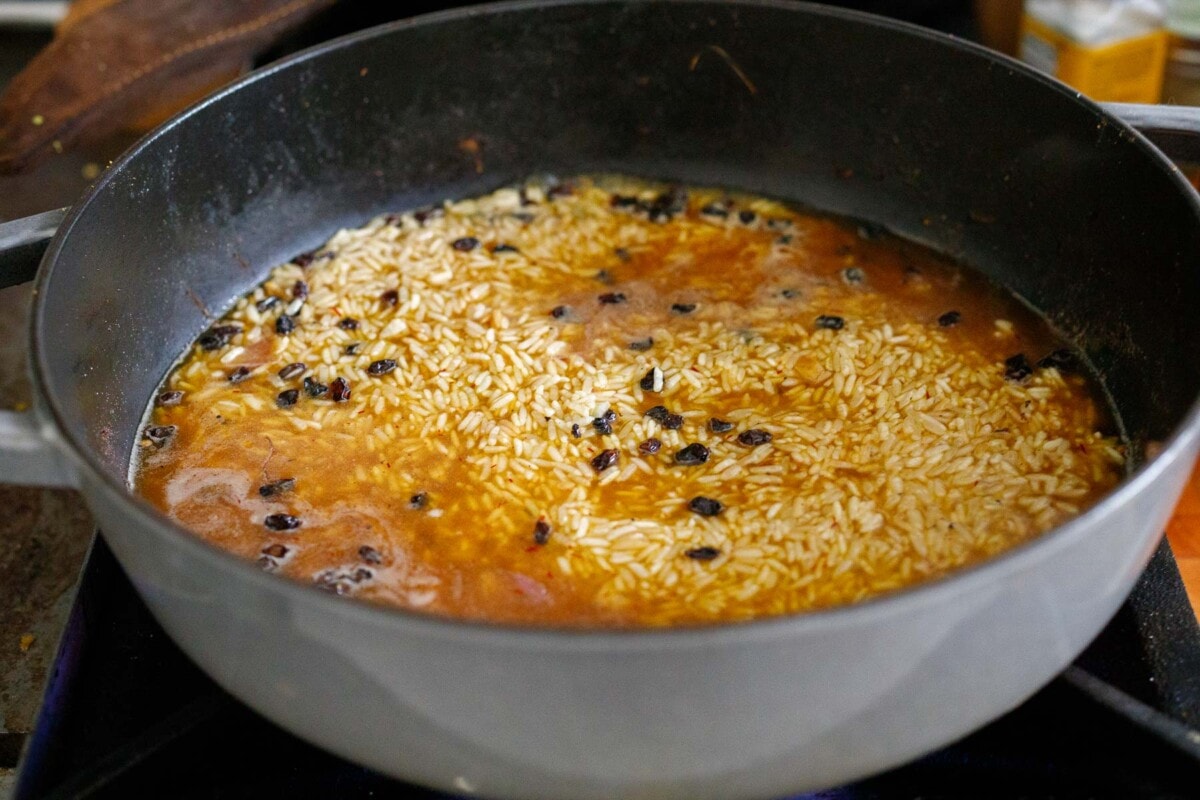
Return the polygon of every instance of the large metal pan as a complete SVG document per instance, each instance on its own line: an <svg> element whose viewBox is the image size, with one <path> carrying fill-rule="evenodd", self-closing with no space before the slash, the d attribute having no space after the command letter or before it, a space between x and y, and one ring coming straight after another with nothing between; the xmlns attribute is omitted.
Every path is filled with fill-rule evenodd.
<svg viewBox="0 0 1200 800"><path fill-rule="evenodd" d="M517 3L427 16L343 38L255 74L162 126L112 166L59 226L37 274L30 344L36 407L29 416L4 416L4 478L73 483L83 490L112 548L158 620L187 653L228 690L284 727L330 750L388 773L462 793L532 797L759 797L833 784L896 764L954 739L1021 702L1068 663L1116 611L1153 549L1198 449L1200 207L1180 173L1139 134L1103 109L1012 61L951 38L855 14L777 2L696 2ZM579 632L463 623L348 601L264 573L192 536L129 493L128 462L148 398L175 358L217 313L283 260L376 213L481 192L536 172L577 173L596 169L750 190L873 221L966 260L1022 294L1082 343L1106 379L1139 464L1114 493L1079 518L981 567L856 606L744 624L661 631ZM25 229L55 222L44 218L5 228L11 242L26 241Z"/></svg>

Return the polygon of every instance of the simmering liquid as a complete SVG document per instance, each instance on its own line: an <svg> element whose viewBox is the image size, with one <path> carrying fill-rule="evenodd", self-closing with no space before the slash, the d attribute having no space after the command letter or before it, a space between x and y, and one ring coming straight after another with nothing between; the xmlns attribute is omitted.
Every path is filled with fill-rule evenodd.
<svg viewBox="0 0 1200 800"><path fill-rule="evenodd" d="M278 268L199 339L162 385L137 456L135 490L198 535L269 570L332 592L444 615L541 625L631 626L739 620L849 603L945 574L1035 536L1084 509L1118 481L1124 459L1095 390L1068 346L1040 318L972 272L912 244L853 223L804 213L761 198L608 178L501 190L489 196L373 220Z"/></svg>

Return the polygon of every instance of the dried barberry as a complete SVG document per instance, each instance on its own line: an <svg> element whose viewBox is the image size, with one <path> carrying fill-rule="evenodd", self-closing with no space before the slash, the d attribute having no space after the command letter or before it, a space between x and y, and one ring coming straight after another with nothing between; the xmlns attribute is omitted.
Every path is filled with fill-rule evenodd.
<svg viewBox="0 0 1200 800"><path fill-rule="evenodd" d="M693 303L673 303L670 310L674 313L684 315L689 314L695 311L697 304Z"/></svg>
<svg viewBox="0 0 1200 800"><path fill-rule="evenodd" d="M338 377L333 380L329 386L330 399L336 402L344 402L350 399L351 391L349 384L344 378Z"/></svg>
<svg viewBox="0 0 1200 800"><path fill-rule="evenodd" d="M755 212L748 210L739 211L738 217L739 221L748 225L754 222L756 218Z"/></svg>
<svg viewBox="0 0 1200 800"><path fill-rule="evenodd" d="M692 548L685 551L685 556L692 559L702 561L710 561L715 559L722 554L719 549L709 546L702 546L700 547Z"/></svg>
<svg viewBox="0 0 1200 800"><path fill-rule="evenodd" d="M859 238L866 240L873 240L877 239L883 234L884 230L881 226L871 223L860 223L857 227L856 231Z"/></svg>
<svg viewBox="0 0 1200 800"><path fill-rule="evenodd" d="M709 449L702 444L698 443L693 443L676 452L675 459L676 463L686 466L693 466L703 464L708 460L710 453Z"/></svg>
<svg viewBox="0 0 1200 800"><path fill-rule="evenodd" d="M560 319L566 316L570 313L570 306L561 305L553 308L550 313L553 318Z"/></svg>
<svg viewBox="0 0 1200 800"><path fill-rule="evenodd" d="M723 509L723 505L718 501L714 499L702 496L692 497L688 504L689 510L702 516L717 516Z"/></svg>
<svg viewBox="0 0 1200 800"><path fill-rule="evenodd" d="M302 280L298 280L293 284L291 292L293 299L298 300L305 300L309 295L309 288L307 283Z"/></svg>
<svg viewBox="0 0 1200 800"><path fill-rule="evenodd" d="M258 491L261 496L265 498L271 497L292 490L296 482L294 478L283 478L259 487Z"/></svg>
<svg viewBox="0 0 1200 800"><path fill-rule="evenodd" d="M428 494L425 492L418 492L410 497L409 504L410 508L417 510L424 508L427 504L428 500Z"/></svg>
<svg viewBox="0 0 1200 800"><path fill-rule="evenodd" d="M619 452L614 449L606 449L593 458L590 463L594 470L599 473L617 464L619 460Z"/></svg>
<svg viewBox="0 0 1200 800"><path fill-rule="evenodd" d="M723 204L714 202L707 204L700 209L700 213L703 215L721 218L727 218L730 212L729 208Z"/></svg>
<svg viewBox="0 0 1200 800"><path fill-rule="evenodd" d="M520 252L518 248L510 244L504 243L498 243L492 247L492 253L496 254L501 253L515 253Z"/></svg>
<svg viewBox="0 0 1200 800"><path fill-rule="evenodd" d="M303 374L307 368L306 364L302 362L294 362L285 366L278 371L278 377L283 380L290 380Z"/></svg>
<svg viewBox="0 0 1200 800"><path fill-rule="evenodd" d="M263 522L265 527L271 530L278 531L294 530L300 528L302 524L300 519L292 515L281 513L267 515Z"/></svg>
<svg viewBox="0 0 1200 800"><path fill-rule="evenodd" d="M325 394L329 391L329 387L310 377L305 377L303 383L304 391L311 397L319 397Z"/></svg>
<svg viewBox="0 0 1200 800"><path fill-rule="evenodd" d="M748 429L738 435L737 440L740 444L752 447L768 443L772 441L773 437L771 433L765 430L759 429Z"/></svg>
<svg viewBox="0 0 1200 800"><path fill-rule="evenodd" d="M338 327L343 330L351 331L358 330L359 326L359 321L356 319L347 317L342 319L338 323Z"/></svg>
<svg viewBox="0 0 1200 800"><path fill-rule="evenodd" d="M658 439L653 437L652 436L639 444L638 448L640 452L646 455L652 455L658 452L662 446L662 442Z"/></svg>
<svg viewBox="0 0 1200 800"><path fill-rule="evenodd" d="M175 425L151 426L145 430L145 435L148 440L157 447L162 447L178 431Z"/></svg>
<svg viewBox="0 0 1200 800"><path fill-rule="evenodd" d="M578 423L574 423L571 427L571 433L573 437L577 439L581 437L582 433L581 429Z"/></svg>
<svg viewBox="0 0 1200 800"><path fill-rule="evenodd" d="M368 373L375 376L384 375L389 373L396 369L397 365L396 361L392 359L382 359L371 363L368 368Z"/></svg>
<svg viewBox="0 0 1200 800"><path fill-rule="evenodd" d="M783 298L788 299L794 299L801 296L801 292L799 290L792 288L784 288L780 293Z"/></svg>
<svg viewBox="0 0 1200 800"><path fill-rule="evenodd" d="M352 342L344 347L344 355L356 355L362 347L362 342Z"/></svg>
<svg viewBox="0 0 1200 800"><path fill-rule="evenodd" d="M1036 362L1036 368L1041 369L1052 367L1064 373L1081 371L1081 364L1079 358L1072 350L1061 348L1053 351L1044 356Z"/></svg>
<svg viewBox="0 0 1200 800"><path fill-rule="evenodd" d="M476 237L462 237L453 241L452 246L456 251L467 252L474 250L480 243Z"/></svg>
<svg viewBox="0 0 1200 800"><path fill-rule="evenodd" d="M390 289L383 292L380 296L380 302L386 307L395 307L399 301L399 295L398 291L394 289Z"/></svg>
<svg viewBox="0 0 1200 800"><path fill-rule="evenodd" d="M836 330L841 330L844 326L845 322L842 317L833 315L821 315L816 318L815 324L817 328L821 329Z"/></svg>
<svg viewBox="0 0 1200 800"><path fill-rule="evenodd" d="M369 545L361 545L358 550L358 554L360 558L367 563L377 565L382 563L383 558L377 549Z"/></svg>
<svg viewBox="0 0 1200 800"><path fill-rule="evenodd" d="M275 326L276 333L280 335L287 335L294 331L296 326L294 320L291 316L281 315L276 319Z"/></svg>
<svg viewBox="0 0 1200 800"><path fill-rule="evenodd" d="M611 434L613 430L611 421L602 417L593 419L592 425L598 434L603 435L607 435Z"/></svg>
<svg viewBox="0 0 1200 800"><path fill-rule="evenodd" d="M310 251L299 254L291 259L291 263L301 267L307 267L312 264L316 257L316 251Z"/></svg>
<svg viewBox="0 0 1200 800"><path fill-rule="evenodd" d="M709 419L708 424L709 430L714 433L722 433L730 431L734 427L733 423L713 417Z"/></svg>
<svg viewBox="0 0 1200 800"><path fill-rule="evenodd" d="M652 419L661 424L671 412L663 405L657 405L644 412L643 415Z"/></svg>
<svg viewBox="0 0 1200 800"><path fill-rule="evenodd" d="M351 593L357 584L370 580L374 577L374 573L371 569L364 567L358 567L351 572L346 570L326 569L314 576L314 584L318 589L339 595L345 595Z"/></svg>
<svg viewBox="0 0 1200 800"><path fill-rule="evenodd" d="M545 545L549 540L551 533L551 527L544 519L540 519L535 522L533 537L536 544L541 545Z"/></svg>
<svg viewBox="0 0 1200 800"><path fill-rule="evenodd" d="M427 220L443 216L444 210L443 208L439 206L434 206L418 210L414 214L414 219L418 224L423 226Z"/></svg>
<svg viewBox="0 0 1200 800"><path fill-rule="evenodd" d="M232 372L227 375L227 380L231 383L239 383L247 379L251 374L250 368L245 366L240 366Z"/></svg>
<svg viewBox="0 0 1200 800"><path fill-rule="evenodd" d="M653 222L665 222L686 209L686 193L676 188L672 188L658 195L647 207L648 219Z"/></svg>
<svg viewBox="0 0 1200 800"><path fill-rule="evenodd" d="M613 194L610 200L610 206L614 208L633 208L639 206L639 201L637 197L628 195L621 195Z"/></svg>
<svg viewBox="0 0 1200 800"><path fill-rule="evenodd" d="M599 295L598 299L601 304L621 304L626 302L627 298L625 294L617 292L612 292Z"/></svg>
<svg viewBox="0 0 1200 800"><path fill-rule="evenodd" d="M175 390L173 391L166 391L157 395L154 402L156 406L167 407L178 405L182 401L183 395L182 391Z"/></svg>
<svg viewBox="0 0 1200 800"><path fill-rule="evenodd" d="M228 344L235 335L241 333L242 327L235 325L223 325L211 328L199 337L197 341L201 348L207 351L214 351Z"/></svg>
<svg viewBox="0 0 1200 800"><path fill-rule="evenodd" d="M645 337L647 338L632 341L628 344L629 349L639 352L643 352L647 351L653 347L654 341L653 337Z"/></svg>
<svg viewBox="0 0 1200 800"><path fill-rule="evenodd" d="M276 403L281 408L293 406L299 401L299 390L295 389L288 389L277 394Z"/></svg>
<svg viewBox="0 0 1200 800"><path fill-rule="evenodd" d="M336 572L332 570L326 570L314 576L314 583L315 587L323 591L342 596L347 594L351 591L352 587L344 578L340 579Z"/></svg>
<svg viewBox="0 0 1200 800"><path fill-rule="evenodd" d="M280 559L287 555L290 551L288 547L280 543L274 543L262 549L261 553L265 555L276 559Z"/></svg>
<svg viewBox="0 0 1200 800"><path fill-rule="evenodd" d="M593 278L599 282L606 285L612 285L614 282L614 278L610 271L605 269L600 269Z"/></svg>
<svg viewBox="0 0 1200 800"><path fill-rule="evenodd" d="M656 366L649 369L639 382L640 387L643 391L654 392L661 392L664 385L664 378L662 370Z"/></svg>
<svg viewBox="0 0 1200 800"><path fill-rule="evenodd" d="M1005 360L1005 370L1004 374L1006 379L1016 382L1023 382L1032 374L1033 369L1024 353L1019 353Z"/></svg>
<svg viewBox="0 0 1200 800"><path fill-rule="evenodd" d="M940 327L951 327L957 325L961 319L961 312L954 310L945 313L938 317L937 322Z"/></svg>
<svg viewBox="0 0 1200 800"><path fill-rule="evenodd" d="M684 420L683 415L676 413L668 413L664 418L661 423L663 427L669 430L677 430L682 427Z"/></svg>

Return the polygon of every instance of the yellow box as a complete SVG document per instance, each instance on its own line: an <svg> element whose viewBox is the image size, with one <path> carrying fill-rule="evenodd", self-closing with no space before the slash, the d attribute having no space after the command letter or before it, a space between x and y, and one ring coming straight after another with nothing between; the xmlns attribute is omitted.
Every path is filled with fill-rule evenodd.
<svg viewBox="0 0 1200 800"><path fill-rule="evenodd" d="M1022 15L1020 51L1022 60L1070 85L1094 100L1103 101L1154 103L1159 100L1167 48L1167 33L1159 30L1095 46L1085 46L1029 14Z"/></svg>

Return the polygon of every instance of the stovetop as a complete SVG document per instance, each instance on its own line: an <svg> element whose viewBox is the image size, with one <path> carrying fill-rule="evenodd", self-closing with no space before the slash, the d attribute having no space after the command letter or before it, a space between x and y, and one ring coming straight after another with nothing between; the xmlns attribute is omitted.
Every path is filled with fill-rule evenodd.
<svg viewBox="0 0 1200 800"><path fill-rule="evenodd" d="M38 722L23 761L15 799L170 797L174 798L311 797L347 798L442 797L436 792L401 783L329 755L275 727L217 687L177 649L151 617L100 538L91 553ZM903 767L858 783L810 795L823 800L917 798L1191 798L1200 789L1200 628L1189 605L1168 546L1163 543L1131 597L1112 622L1073 666L1016 710L957 743Z"/></svg>

